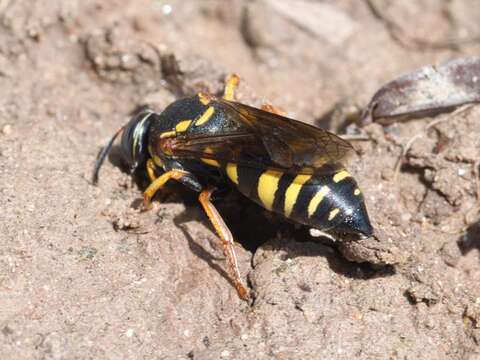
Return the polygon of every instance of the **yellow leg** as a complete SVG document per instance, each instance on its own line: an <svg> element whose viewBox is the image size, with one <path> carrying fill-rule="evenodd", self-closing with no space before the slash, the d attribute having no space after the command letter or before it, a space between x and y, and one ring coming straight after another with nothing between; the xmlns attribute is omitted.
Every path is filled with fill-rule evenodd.
<svg viewBox="0 0 480 360"><path fill-rule="evenodd" d="M199 200L209 219L219 236L223 244L224 251L228 264L234 285L240 298L247 301L250 298L249 293L242 282L234 249L234 242L233 237L230 231L215 207L210 200L213 190L212 188L201 192L199 196Z"/></svg>
<svg viewBox="0 0 480 360"><path fill-rule="evenodd" d="M155 171L155 167L154 163L152 159L148 159L146 165L146 170L148 175L151 182L154 182L157 177L156 178Z"/></svg>
<svg viewBox="0 0 480 360"><path fill-rule="evenodd" d="M157 191L161 189L168 180L173 179L178 180L184 176L188 175L188 173L184 171L178 170L170 170L157 178L152 182L144 192L144 205L145 209L149 209L151 206L151 200Z"/></svg>
<svg viewBox="0 0 480 360"><path fill-rule="evenodd" d="M270 104L266 103L264 104L262 104L261 109L262 110L279 115L284 116L288 115L286 113L286 112Z"/></svg>
<svg viewBox="0 0 480 360"><path fill-rule="evenodd" d="M232 74L228 76L225 87L224 92L224 99L231 101L233 101L235 97L235 90L238 86L240 81L240 77L236 74Z"/></svg>

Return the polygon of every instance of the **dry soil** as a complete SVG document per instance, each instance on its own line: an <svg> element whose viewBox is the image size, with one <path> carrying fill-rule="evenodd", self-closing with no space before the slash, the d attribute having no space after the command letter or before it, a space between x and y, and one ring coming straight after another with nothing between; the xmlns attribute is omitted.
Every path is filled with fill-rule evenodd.
<svg viewBox="0 0 480 360"><path fill-rule="evenodd" d="M172 193L147 213L136 209L143 185L133 182L114 156L103 166L98 187L89 182L97 152L134 109L146 104L160 111L175 98L202 90L216 93L222 90L225 75L234 71L243 78L237 99L256 106L267 100L286 111L292 117L342 132L344 123L323 120L340 103L365 105L383 83L418 67L480 52L480 3L472 0L371 1L357 0L306 1L82 0L0 0L0 351L1 359L349 359L480 359L480 238L476 175L480 156L480 107L472 106L464 111L383 126L371 123L362 130L370 140L354 143L360 154L347 165L361 186L378 237L358 242L312 238L306 229L269 214L233 191L217 202L236 238L240 267L255 297L251 304L239 300L226 272L221 247L192 193L172 184ZM406 156L400 156L410 143Z"/></svg>

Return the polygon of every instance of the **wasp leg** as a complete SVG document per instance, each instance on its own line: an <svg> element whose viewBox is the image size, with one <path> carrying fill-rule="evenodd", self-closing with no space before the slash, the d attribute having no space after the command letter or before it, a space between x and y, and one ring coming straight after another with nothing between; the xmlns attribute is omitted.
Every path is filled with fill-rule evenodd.
<svg viewBox="0 0 480 360"><path fill-rule="evenodd" d="M146 170L149 178L151 182L154 182L157 177L155 174L155 167L154 163L152 159L148 159L146 163Z"/></svg>
<svg viewBox="0 0 480 360"><path fill-rule="evenodd" d="M156 167L154 162L152 159L148 159L146 165L146 170L149 178L152 183L157 179L157 174L156 176L155 169ZM162 191L162 196L160 200L160 202L161 202L173 192L173 191L169 189L166 189ZM148 207L144 209L148 210Z"/></svg>
<svg viewBox="0 0 480 360"><path fill-rule="evenodd" d="M240 298L247 301L250 297L246 288L242 282L234 249L234 242L233 237L230 231L210 199L214 189L210 188L201 192L199 196L199 200L210 221L218 234L223 244L224 249L224 253L227 259L229 269L233 278L234 285Z"/></svg>
<svg viewBox="0 0 480 360"><path fill-rule="evenodd" d="M266 103L264 104L262 104L261 109L262 110L275 114L283 116L286 116L287 114L286 112L270 104Z"/></svg>
<svg viewBox="0 0 480 360"><path fill-rule="evenodd" d="M225 87L224 92L224 99L231 101L233 101L235 97L235 90L238 86L240 81L240 77L236 74L232 74L228 76Z"/></svg>
<svg viewBox="0 0 480 360"><path fill-rule="evenodd" d="M150 184L144 192L144 205L145 209L149 209L151 206L151 200L157 191L161 189L168 180L173 179L178 180L190 174L189 173L181 170L170 170L157 178Z"/></svg>

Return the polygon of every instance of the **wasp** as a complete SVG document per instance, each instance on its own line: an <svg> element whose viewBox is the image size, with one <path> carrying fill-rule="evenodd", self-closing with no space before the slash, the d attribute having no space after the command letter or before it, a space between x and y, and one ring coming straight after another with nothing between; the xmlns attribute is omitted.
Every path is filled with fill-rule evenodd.
<svg viewBox="0 0 480 360"><path fill-rule="evenodd" d="M121 134L121 154L132 172L145 171L151 183L144 192L144 206L149 209L153 197L170 180L175 180L199 194L199 201L222 242L230 274L239 297L245 300L249 299L249 293L241 279L234 249L234 238L212 201L212 192L229 182L244 195L266 209L282 215L296 222L324 231L339 234L355 234L368 237L373 233L361 190L341 162L354 150L349 142L327 131L284 116L282 112L267 103L259 109L234 101L234 94L239 82L238 75L231 75L227 80L223 97L202 93L175 101L159 113L146 108L139 112L125 125L118 130L101 152L95 165L93 183L97 182L100 168L117 137Z"/></svg>

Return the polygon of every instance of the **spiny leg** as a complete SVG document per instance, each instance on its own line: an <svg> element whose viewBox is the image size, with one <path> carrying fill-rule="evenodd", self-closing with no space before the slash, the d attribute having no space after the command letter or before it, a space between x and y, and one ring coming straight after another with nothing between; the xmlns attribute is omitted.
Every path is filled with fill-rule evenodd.
<svg viewBox="0 0 480 360"><path fill-rule="evenodd" d="M235 90L238 86L240 81L240 77L239 76L235 74L230 74L232 75L229 75L226 81L226 83L224 91L224 99L231 101L233 101L235 97Z"/></svg>
<svg viewBox="0 0 480 360"><path fill-rule="evenodd" d="M189 175L189 173L181 170L170 170L157 178L150 184L144 192L144 205L145 209L149 209L151 206L151 200L157 191L162 188L167 181L171 179L178 180L185 176Z"/></svg>
<svg viewBox="0 0 480 360"><path fill-rule="evenodd" d="M199 196L199 200L210 221L218 234L223 244L224 252L228 263L229 269L233 278L234 285L240 298L247 301L250 297L246 288L242 282L234 249L234 242L233 237L230 231L210 199L214 189L210 188L201 192Z"/></svg>
<svg viewBox="0 0 480 360"><path fill-rule="evenodd" d="M240 77L236 74L232 74L227 77L224 93L224 99L231 101L235 100L235 89L239 87ZM266 103L261 106L262 110L283 116L287 116L286 112L270 104Z"/></svg>
<svg viewBox="0 0 480 360"><path fill-rule="evenodd" d="M236 74L232 74L227 77L224 93L224 99L231 101L235 100L235 89L239 87L240 77ZM285 111L281 110L270 104L266 103L261 106L262 110L283 116L287 115Z"/></svg>

